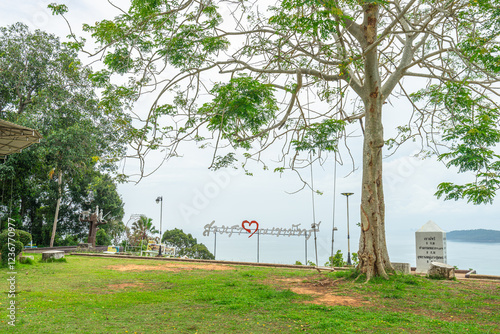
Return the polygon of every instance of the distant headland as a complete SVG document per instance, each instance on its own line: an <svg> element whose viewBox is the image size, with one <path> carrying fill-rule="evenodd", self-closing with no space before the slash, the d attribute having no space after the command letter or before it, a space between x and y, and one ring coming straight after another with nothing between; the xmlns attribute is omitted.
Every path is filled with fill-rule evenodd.
<svg viewBox="0 0 500 334"><path fill-rule="evenodd" d="M453 241L464 242L490 243L500 243L500 231L495 230L479 229L472 230L459 230L447 232L446 235L447 240Z"/></svg>

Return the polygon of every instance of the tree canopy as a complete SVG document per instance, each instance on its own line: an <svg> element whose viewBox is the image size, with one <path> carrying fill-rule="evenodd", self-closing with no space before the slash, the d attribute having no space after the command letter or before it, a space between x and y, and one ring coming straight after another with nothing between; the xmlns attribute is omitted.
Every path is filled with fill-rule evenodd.
<svg viewBox="0 0 500 334"><path fill-rule="evenodd" d="M360 126L364 135L359 268L369 278L392 270L385 242L385 207L382 180L382 147L396 148L406 141L420 138L423 154L435 154L450 167L472 174L472 181L464 185L442 182L436 195L450 199L465 198L474 203L491 203L500 184L500 158L494 149L500 139L497 84L500 65L498 38L500 30L500 0L394 0L281 0L268 7L258 1L223 1L185 0L178 2L162 0L134 0L119 16L83 27L100 46L93 54L101 57L106 68L97 74L104 79L119 74L128 78L125 84L114 82L105 88L106 100L120 101L122 106L131 106L141 96L152 93L156 97L147 115L139 115L144 124L135 131L132 144L142 158L151 150L167 150L167 157L177 155L179 143L188 140L211 143L215 148L213 168L235 162L234 154L219 155L225 146L247 150L243 155L247 159L260 159L261 151L276 143L283 147L283 167L294 167L300 154L319 154L323 151L336 151L339 138L346 135L349 127ZM403 97L411 102L412 111L398 111L407 114L407 123L398 125L399 135L394 138L384 138L382 115L390 102ZM63 5L50 5L60 15L68 9ZM81 47L83 43L75 37L72 46Z"/></svg>
<svg viewBox="0 0 500 334"><path fill-rule="evenodd" d="M86 234L86 227L78 221L78 213L89 208L88 195L89 190L96 190L96 202L120 222L123 216L123 204L116 190L115 182L120 180L116 172L116 159L124 155L123 130L119 128L116 114L104 113L95 94L96 86L90 79L92 71L82 65L75 50L62 43L54 36L38 30L31 32L25 24L19 23L0 29L0 68L2 80L0 84L0 118L37 129L43 137L40 143L8 158L6 162L0 165L0 174L4 189L10 189L11 195L7 202L17 216L17 224L32 231L35 240L39 245L46 244L51 232L47 227L48 220L60 221L57 238L72 234L82 239ZM52 243L57 236L52 232Z"/></svg>
<svg viewBox="0 0 500 334"><path fill-rule="evenodd" d="M180 256L186 256L190 258L201 259L215 259L214 255L213 255L203 243L198 244L197 239L190 234L185 234L182 229L174 228L176 229L165 231L163 235L161 240L165 243L167 247L176 247L176 254Z"/></svg>

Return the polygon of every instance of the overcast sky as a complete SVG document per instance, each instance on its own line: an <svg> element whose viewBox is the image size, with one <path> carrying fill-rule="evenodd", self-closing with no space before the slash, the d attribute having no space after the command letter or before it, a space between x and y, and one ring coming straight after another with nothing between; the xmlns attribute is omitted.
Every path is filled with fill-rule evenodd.
<svg viewBox="0 0 500 334"><path fill-rule="evenodd" d="M156 196L163 196L163 218L162 231L176 227L188 231L213 250L213 238L202 236L204 225L214 220L218 226L240 224L244 220L257 220L262 228L270 227L289 227L293 224L301 224L301 228L311 225L313 217L311 193L308 189L292 195L287 194L301 188L301 182L292 171L281 176L256 166L253 177L246 176L242 171L230 171L208 172L213 152L186 145L183 157L172 160L151 176L138 183L118 186L125 203L125 224L132 214L144 214L153 219L160 229L160 206L155 203ZM420 160L411 156L420 148L415 144L409 144L392 156L384 161L384 179L386 202L386 218L388 247L393 258L401 257L400 250L392 245L405 245L409 255L414 249L414 232L431 219L444 230L485 228L499 229L499 199L492 205L472 206L465 201L451 202L439 200L433 195L439 182L467 179L434 160ZM355 172L351 162L347 159L345 146L341 148L345 163L337 168L337 190L335 214L336 235L335 248L346 252L346 199L340 192L354 192L349 199L350 213L351 251L356 251L360 229L355 225L359 220L360 188L361 180L360 161L361 137L348 141L355 159ZM52 16L45 6L53 1L27 1L1 0L0 5L0 21L3 27L21 20L33 29L40 29L64 37L69 33L62 18ZM313 173L315 187L324 192L323 196L315 196L315 219L322 222L318 236L321 256L325 258L329 252L333 215L333 178L334 162L331 157L323 166L315 165ZM104 18L112 19L114 12L106 1L87 0L59 1L67 4L70 10L68 17L77 33L82 23L92 23ZM393 106L386 105L384 116L389 125L385 129L386 136L393 134L395 126L408 115L411 108L409 104L392 99ZM277 248L302 247L303 241L297 241L290 237L271 239L267 238L263 243L271 243ZM254 247L239 243L249 241L232 236L233 240L220 236L217 241L244 252ZM126 170L130 173L137 172L137 164L128 160ZM311 178L308 168L302 175L308 182ZM358 124L349 129L359 136ZM151 157L150 166L155 165L155 157ZM414 257L404 261L415 263ZM89 61L83 56L83 62Z"/></svg>

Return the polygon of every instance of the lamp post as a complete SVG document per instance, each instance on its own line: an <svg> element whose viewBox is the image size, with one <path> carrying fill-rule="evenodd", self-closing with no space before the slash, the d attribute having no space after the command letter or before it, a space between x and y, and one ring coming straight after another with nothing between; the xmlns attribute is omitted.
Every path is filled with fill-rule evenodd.
<svg viewBox="0 0 500 334"><path fill-rule="evenodd" d="M348 249L347 264L349 265L353 264L351 263L350 250L350 242L349 223L349 200L348 200L350 195L353 195L353 193L340 193L345 196L346 196L347 202L347 233Z"/></svg>
<svg viewBox="0 0 500 334"><path fill-rule="evenodd" d="M161 245L162 241L162 214L163 198L162 196L158 196L155 201L156 201L157 204L161 203L160 208L160 243L159 254L161 257L162 253L162 249Z"/></svg>

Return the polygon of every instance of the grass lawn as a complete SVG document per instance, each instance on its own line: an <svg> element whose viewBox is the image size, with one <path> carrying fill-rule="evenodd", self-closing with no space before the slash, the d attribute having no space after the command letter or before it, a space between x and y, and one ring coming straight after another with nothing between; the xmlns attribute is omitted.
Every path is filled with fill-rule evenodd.
<svg viewBox="0 0 500 334"><path fill-rule="evenodd" d="M483 282L441 281L411 276L393 276L390 281L376 280L366 284L343 278L344 273L319 273L315 271L267 268L145 260L66 256L68 262L40 263L41 255L36 254L33 265L16 265L16 298L8 298L9 282L4 278L0 303L0 333L286 333L402 333L500 333L500 283ZM16 299L16 327L9 325L8 311L9 301ZM7 268L1 268L0 277L9 277Z"/></svg>

